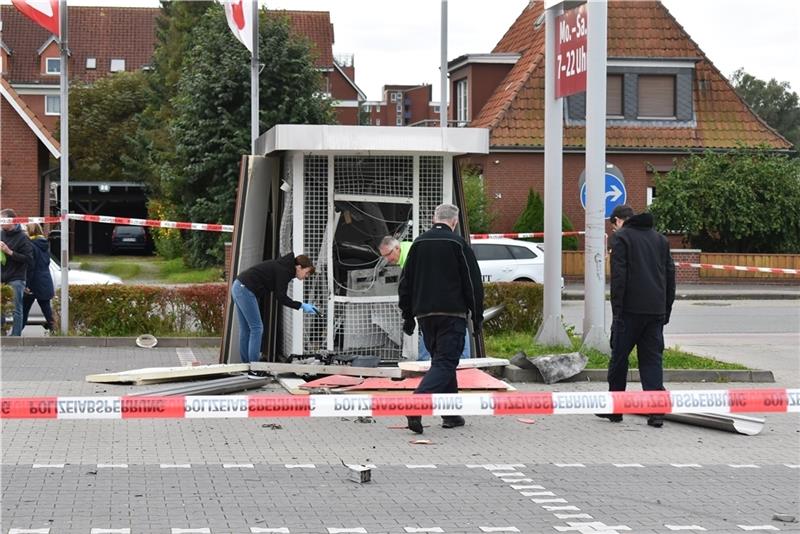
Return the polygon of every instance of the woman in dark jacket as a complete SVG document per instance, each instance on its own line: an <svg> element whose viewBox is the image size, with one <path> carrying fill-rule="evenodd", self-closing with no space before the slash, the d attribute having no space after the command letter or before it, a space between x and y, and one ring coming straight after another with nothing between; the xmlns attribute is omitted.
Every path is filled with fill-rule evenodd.
<svg viewBox="0 0 800 534"><path fill-rule="evenodd" d="M317 308L312 304L295 301L287 296L287 286L291 279L296 278L302 281L315 272L315 267L306 255L288 254L278 259L266 261L255 265L237 275L232 285L231 294L237 313L239 332L239 346L241 363L257 362L260 358L263 326L258 299L264 297L270 293L274 294L280 304L295 309L301 309L306 313L318 313ZM252 376L258 376L253 371Z"/></svg>
<svg viewBox="0 0 800 534"><path fill-rule="evenodd" d="M28 223L26 227L28 236L31 241L33 252L33 263L28 267L25 293L23 297L23 327L27 322L28 316L34 300L38 302L45 319L45 328L51 331L55 329L51 305L51 300L54 296L54 288L49 268L50 262L50 249L48 240L43 234L41 226L37 223Z"/></svg>

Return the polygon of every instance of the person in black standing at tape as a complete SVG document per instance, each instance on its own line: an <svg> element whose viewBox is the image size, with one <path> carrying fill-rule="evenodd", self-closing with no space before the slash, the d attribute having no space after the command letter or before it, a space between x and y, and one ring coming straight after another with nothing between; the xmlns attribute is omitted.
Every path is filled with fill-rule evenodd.
<svg viewBox="0 0 800 534"><path fill-rule="evenodd" d="M236 309L239 326L239 346L241 362L245 364L260 361L263 326L258 299L273 293L280 304L297 310L301 309L306 313L320 313L313 304L294 301L287 296L287 287L292 278L303 280L315 273L315 268L308 256L288 254L278 259L265 261L247 269L236 276L232 285L231 294ZM251 370L248 374L252 377L262 377L263 373Z"/></svg>
<svg viewBox="0 0 800 534"><path fill-rule="evenodd" d="M483 320L483 289L479 267L471 247L454 230L458 222L458 208L450 204L441 204L435 209L432 228L417 238L412 244L402 272L398 290L400 307L403 319L403 331L410 336L414 332L416 319L424 336L424 342L431 355L431 366L414 393L458 393L456 369L464 347L468 315L472 318L475 334L479 334ZM443 416L443 428L462 427L465 423L463 416ZM419 435L423 432L421 416L407 416L408 428Z"/></svg>
<svg viewBox="0 0 800 534"><path fill-rule="evenodd" d="M25 325L23 321L23 304L26 282L27 270L33 262L33 252L31 243L27 235L23 230L20 224L15 223L1 224L0 239L0 278L3 284L8 284L13 290L13 323L11 336L20 336ZM8 208L0 211L0 217L7 218L15 218L17 213L12 209Z"/></svg>
<svg viewBox="0 0 800 534"><path fill-rule="evenodd" d="M611 251L611 301L613 320L611 330L611 344L612 354L608 370L609 391L625 391L629 355L635 345L637 350L642 388L646 391L664 391L662 358L664 346L663 328L669 321L675 296L675 267L666 238L653 229L654 221L650 213L636 214L630 206L620 205L615 208L610 219L615 231L610 241ZM648 417L648 425L658 427L663 426L663 414L653 414ZM623 418L621 414L597 414L613 422L621 422Z"/></svg>

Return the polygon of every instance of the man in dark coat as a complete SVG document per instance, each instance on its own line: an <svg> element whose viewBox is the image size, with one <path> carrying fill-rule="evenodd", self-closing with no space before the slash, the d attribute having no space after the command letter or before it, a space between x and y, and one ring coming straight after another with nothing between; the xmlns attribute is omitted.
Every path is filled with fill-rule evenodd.
<svg viewBox="0 0 800 534"><path fill-rule="evenodd" d="M415 317L424 336L424 342L431 355L431 366L414 393L458 393L456 369L464 347L467 317L471 316L475 334L479 334L483 320L483 289L479 267L472 250L462 237L454 233L458 220L458 208L450 204L442 204L435 209L432 228L417 238L412 244L402 272L398 290L400 307L404 323L403 332L411 336L415 328ZM465 423L463 416L443 416L443 428L462 427ZM408 416L408 428L419 435L424 431L420 416Z"/></svg>
<svg viewBox="0 0 800 534"><path fill-rule="evenodd" d="M0 241L0 251L3 255L3 263L0 269L2 273L0 277L3 284L7 284L13 289L13 302L14 306L13 317L12 336L20 336L23 328L23 297L26 284L26 274L29 266L32 262L32 246L28 237L19 224L13 223L1 224ZM7 218L14 218L17 214L11 209L3 209L0 213L0 217Z"/></svg>
<svg viewBox="0 0 800 534"><path fill-rule="evenodd" d="M664 390L662 357L664 347L663 328L669 321L675 296L675 268L666 237L653 230L654 220L650 213L636 214L628 205L621 205L614 209L610 220L616 231L611 241L611 302L613 318L611 330L611 342L612 354L608 372L609 391L625 391L629 355L635 345L637 349L640 377L643 390ZM664 415L655 414L648 417L648 425L661 428ZM622 414L604 414L600 416L615 422L622 421Z"/></svg>
<svg viewBox="0 0 800 534"><path fill-rule="evenodd" d="M26 226L28 235L32 245L33 260L27 271L26 280L26 289L23 301L23 325L27 325L28 316L34 301L38 303L45 321L45 329L55 331L51 302L55 294L50 268L50 248L49 243L39 223L28 223Z"/></svg>

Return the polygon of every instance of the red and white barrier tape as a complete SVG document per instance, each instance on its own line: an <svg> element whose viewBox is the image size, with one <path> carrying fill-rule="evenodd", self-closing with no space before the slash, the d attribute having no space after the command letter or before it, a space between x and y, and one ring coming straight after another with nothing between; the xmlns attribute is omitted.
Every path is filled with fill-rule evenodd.
<svg viewBox="0 0 800 534"><path fill-rule="evenodd" d="M531 233L500 233L478 234L470 234L470 238L473 240L492 239L504 238L515 239L524 239L544 237L544 232L535 232ZM567 232L562 232L562 237L584 235L586 231L571 231Z"/></svg>
<svg viewBox="0 0 800 534"><path fill-rule="evenodd" d="M184 230L193 230L223 232L233 232L233 225L202 223L181 222L120 217L69 213L67 217L72 220L91 222L137 226L144 226L160 228L168 228ZM61 221L61 217L16 217L12 218L0 218L0 224L8 224L45 223L49 224L53 223L57 223Z"/></svg>
<svg viewBox="0 0 800 534"><path fill-rule="evenodd" d="M697 263L675 262L676 267L686 267L704 269L711 269L733 271L737 271L756 272L776 274L793 274L795 275L800 274L800 269L760 267L711 264Z"/></svg>
<svg viewBox="0 0 800 534"><path fill-rule="evenodd" d="M270 395L144 397L37 397L0 399L0 419L124 419L288 417L396 416L413 415L427 416L456 415L590 414L627 413L643 414L656 413L723 413L800 412L800 389L732 389L728 390L709 390L606 392L542 392L391 395L314 395L304 396Z"/></svg>

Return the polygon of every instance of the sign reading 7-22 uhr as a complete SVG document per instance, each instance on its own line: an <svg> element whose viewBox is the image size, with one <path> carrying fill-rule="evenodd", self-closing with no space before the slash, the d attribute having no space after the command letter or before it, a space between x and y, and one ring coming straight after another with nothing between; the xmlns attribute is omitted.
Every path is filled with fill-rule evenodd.
<svg viewBox="0 0 800 534"><path fill-rule="evenodd" d="M587 14L585 4L568 11L556 18L556 30L555 34L556 42L556 56L555 97L559 98L586 91L587 51L587 39L588 29Z"/></svg>

